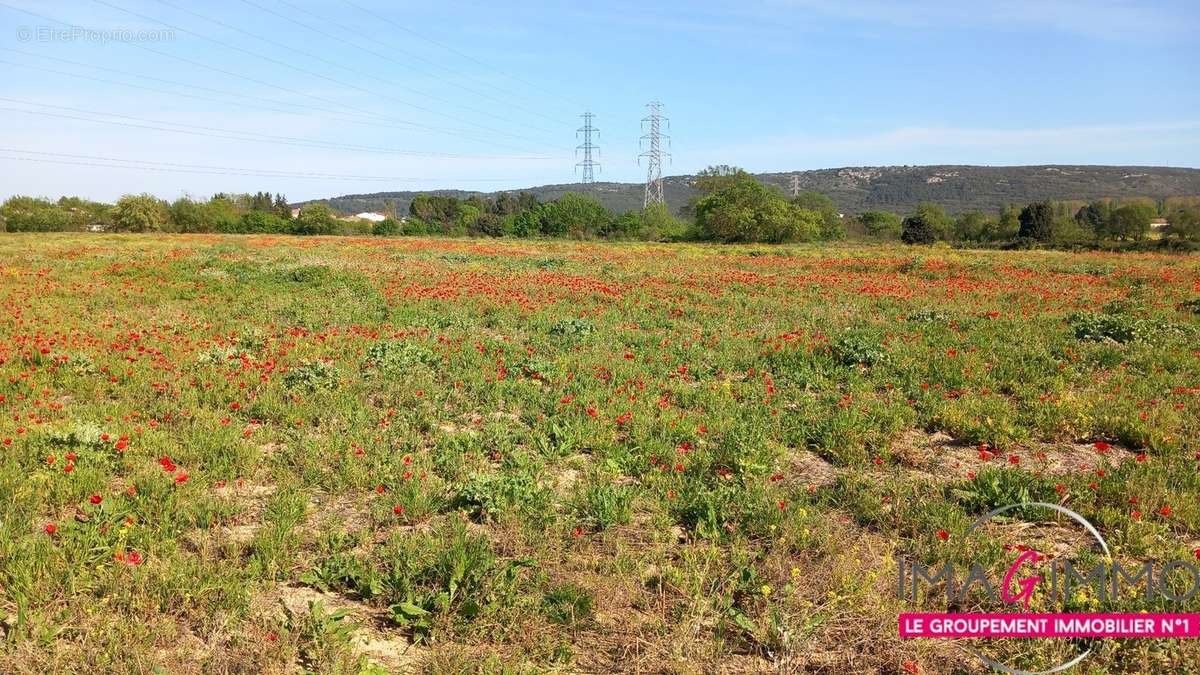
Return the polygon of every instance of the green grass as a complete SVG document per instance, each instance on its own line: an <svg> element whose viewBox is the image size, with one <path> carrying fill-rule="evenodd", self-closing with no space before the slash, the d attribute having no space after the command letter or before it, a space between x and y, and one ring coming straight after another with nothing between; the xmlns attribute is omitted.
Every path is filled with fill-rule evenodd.
<svg viewBox="0 0 1200 675"><path fill-rule="evenodd" d="M1000 551L965 541L966 526L994 505L1029 499L1063 502L1096 524L1122 559L1194 557L1199 544L1200 262L1190 257L867 247L740 247L447 240L189 236L6 235L0 249L0 672L294 672L464 672L782 670L943 672L973 667L971 657L943 642L901 642L896 633L895 558L964 560ZM1191 643L1109 642L1087 661L1094 672L1183 671L1198 657ZM999 653L1033 665L1059 647L1030 642ZM938 431L953 441L928 445Z"/></svg>

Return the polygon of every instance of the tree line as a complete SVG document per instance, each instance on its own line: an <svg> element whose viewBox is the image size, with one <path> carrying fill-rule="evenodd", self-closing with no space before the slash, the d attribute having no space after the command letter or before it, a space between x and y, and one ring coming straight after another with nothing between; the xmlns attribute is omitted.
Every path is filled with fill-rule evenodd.
<svg viewBox="0 0 1200 675"><path fill-rule="evenodd" d="M1200 242L1200 198L1173 198L1159 203L1149 199L1041 202L1007 206L995 214L974 210L952 216L936 203L922 203L907 216L876 210L845 217L830 198L817 192L803 192L790 197L739 168L722 165L702 170L695 179L696 194L678 216L661 203L615 215L592 195L569 193L546 203L527 192L460 198L435 194L416 195L403 215L389 204L383 220L373 223L339 216L323 202L311 202L293 210L283 195L264 192L237 194L219 193L204 201L184 196L170 203L148 194L123 196L112 205L68 196L55 201L25 196L12 197L0 205L0 230L19 232L94 230L127 232L233 233L378 236L434 235L490 237L557 237L741 243L827 242L853 235L921 244L940 242L1005 246L1095 246L1111 243L1138 245L1151 237L1151 220L1164 216L1168 224L1161 235L1172 242Z"/></svg>
<svg viewBox="0 0 1200 675"><path fill-rule="evenodd" d="M869 211L858 215L854 221L865 232L876 237L897 238L908 244L928 244L940 241L955 243L994 244L1013 246L1088 247L1111 246L1134 248L1152 243L1152 237L1159 235L1157 242L1193 248L1200 240L1200 197L1180 197L1159 202L1143 198L1119 201L1111 199L1096 200L1085 203L1069 201L1036 201L1023 206L1009 205L992 214L980 211L970 211L951 217L937 204L924 202L905 218L889 212ZM1151 225L1160 217L1166 225L1155 232Z"/></svg>

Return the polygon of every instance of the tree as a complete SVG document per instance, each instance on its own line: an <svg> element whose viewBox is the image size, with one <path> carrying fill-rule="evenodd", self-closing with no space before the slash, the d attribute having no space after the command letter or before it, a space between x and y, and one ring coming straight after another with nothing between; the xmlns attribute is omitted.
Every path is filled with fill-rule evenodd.
<svg viewBox="0 0 1200 675"><path fill-rule="evenodd" d="M947 237L952 226L952 222L940 205L930 202L921 202L913 213L904 219L901 225L901 240L907 244L928 244Z"/></svg>
<svg viewBox="0 0 1200 675"><path fill-rule="evenodd" d="M233 233L241 231L241 214L238 207L230 197L222 194L217 194L204 205L205 215L205 220L214 231L220 232Z"/></svg>
<svg viewBox="0 0 1200 675"><path fill-rule="evenodd" d="M273 210L278 217L291 220L291 209L285 197L281 192L275 195Z"/></svg>
<svg viewBox="0 0 1200 675"><path fill-rule="evenodd" d="M180 197L168 207L169 217L177 231L185 233L211 232L214 228L212 219L213 211L187 197Z"/></svg>
<svg viewBox="0 0 1200 675"><path fill-rule="evenodd" d="M729 186L735 185L751 177L743 168L726 165L714 165L706 168L697 173L693 184L696 189L703 194L708 194Z"/></svg>
<svg viewBox="0 0 1200 675"><path fill-rule="evenodd" d="M1009 205L1000 210L999 218L995 223L995 229L989 233L989 240L996 241L1005 241L1013 239L1019 235L1020 225L1019 217L1020 211L1015 205Z"/></svg>
<svg viewBox="0 0 1200 675"><path fill-rule="evenodd" d="M374 224L372 228L372 232L373 236L391 237L399 235L401 231L400 223L393 218L389 217Z"/></svg>
<svg viewBox="0 0 1200 675"><path fill-rule="evenodd" d="M1097 235L1105 231L1111 214L1111 205L1105 201L1094 201L1079 209L1075 214L1074 218L1079 225Z"/></svg>
<svg viewBox="0 0 1200 675"><path fill-rule="evenodd" d="M10 232L35 232L64 231L71 228L71 213L46 199L23 196L14 196L5 201L0 207L0 222L4 222L4 229Z"/></svg>
<svg viewBox="0 0 1200 675"><path fill-rule="evenodd" d="M1018 237L1042 241L1050 241L1053 236L1053 229L1054 211L1052 205L1047 201L1032 203L1023 208L1018 217L1020 225Z"/></svg>
<svg viewBox="0 0 1200 675"><path fill-rule="evenodd" d="M1167 234L1181 239L1200 240L1200 205L1191 204L1179 207L1169 213L1167 217L1168 223Z"/></svg>
<svg viewBox="0 0 1200 675"><path fill-rule="evenodd" d="M845 228L842 221L842 217L833 201L825 195L817 192L808 191L799 193L792 199L792 203L799 208L816 213L820 221L820 238L824 240L833 240L845 238Z"/></svg>
<svg viewBox="0 0 1200 675"><path fill-rule="evenodd" d="M292 225L292 233L304 235L327 235L335 232L337 224L336 220L331 210L325 203L313 202L302 206L297 217Z"/></svg>
<svg viewBox="0 0 1200 675"><path fill-rule="evenodd" d="M989 234L994 228L991 217L979 211L971 211L960 215L955 221L953 228L955 240L977 242L986 240Z"/></svg>
<svg viewBox="0 0 1200 675"><path fill-rule="evenodd" d="M501 237L504 233L504 220L501 216L489 211L483 213L478 216L469 232L474 236L482 235L492 237Z"/></svg>
<svg viewBox="0 0 1200 675"><path fill-rule="evenodd" d="M410 204L409 214L427 223L434 224L446 228L459 221L461 204L456 198L443 196L422 194L415 196Z"/></svg>
<svg viewBox="0 0 1200 675"><path fill-rule="evenodd" d="M289 232L290 223L273 212L258 210L251 210L241 215L239 231L244 233L273 234Z"/></svg>
<svg viewBox="0 0 1200 675"><path fill-rule="evenodd" d="M1138 240L1144 238L1150 229L1150 224L1155 215L1154 207L1147 204L1136 203L1123 205L1113 210L1104 233L1117 239Z"/></svg>
<svg viewBox="0 0 1200 675"><path fill-rule="evenodd" d="M582 237L594 235L607 230L612 219L612 215L595 197L573 193L566 193L553 202L543 205L541 224L542 234L553 236L568 234L574 237Z"/></svg>
<svg viewBox="0 0 1200 675"><path fill-rule="evenodd" d="M112 209L112 226L114 231L137 232L160 232L169 221L169 213L166 203L152 195L143 193L139 195L126 195L121 197Z"/></svg>
<svg viewBox="0 0 1200 675"><path fill-rule="evenodd" d="M914 245L921 245L932 244L938 240L938 234L935 226L928 216L918 211L905 218L902 223L901 239L905 244Z"/></svg>
<svg viewBox="0 0 1200 675"><path fill-rule="evenodd" d="M894 213L882 211L865 211L856 218L868 235L875 237L890 238L900 237L902 228L902 219Z"/></svg>
<svg viewBox="0 0 1200 675"><path fill-rule="evenodd" d="M640 239L654 241L671 241L683 238L686 231L686 226L684 222L674 216L666 204L662 203L656 203L646 206L638 216L639 226L634 234Z"/></svg>
<svg viewBox="0 0 1200 675"><path fill-rule="evenodd" d="M703 193L690 204L701 236L708 239L727 242L761 242L810 241L820 237L822 223L818 213L800 208L786 199L778 189L764 184L744 171L730 167L715 167L704 171L696 183Z"/></svg>

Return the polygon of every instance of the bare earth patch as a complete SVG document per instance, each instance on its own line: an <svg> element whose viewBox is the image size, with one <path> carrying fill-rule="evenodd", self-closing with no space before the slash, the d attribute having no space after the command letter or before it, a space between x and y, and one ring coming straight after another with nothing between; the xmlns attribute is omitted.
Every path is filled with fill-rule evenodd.
<svg viewBox="0 0 1200 675"><path fill-rule="evenodd" d="M382 666L392 673L418 673L422 671L422 665L429 656L429 649L409 642L407 637L387 624L385 612L334 593L324 593L305 586L279 586L275 592L277 599L293 613L302 615L308 612L310 604L320 602L328 611L345 610L349 612L349 619L358 625L351 639L351 648L356 654Z"/></svg>
<svg viewBox="0 0 1200 675"><path fill-rule="evenodd" d="M903 433L892 445L892 453L902 466L923 479L939 481L969 480L981 469L987 466L1017 466L1035 473L1053 476L1090 472L1107 467L1115 466L1134 457L1134 453L1120 446L1078 442L1070 443L1030 442L1001 453L993 449L965 444L940 431L929 433L916 429Z"/></svg>

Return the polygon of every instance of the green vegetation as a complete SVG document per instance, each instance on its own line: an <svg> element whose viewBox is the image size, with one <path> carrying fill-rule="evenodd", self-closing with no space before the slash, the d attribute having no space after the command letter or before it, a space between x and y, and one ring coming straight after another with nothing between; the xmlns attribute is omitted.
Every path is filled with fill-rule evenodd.
<svg viewBox="0 0 1200 675"><path fill-rule="evenodd" d="M917 244L944 242L962 246L1154 249L1191 250L1200 246L1200 197L1098 199L1090 201L1037 201L1023 205L1007 204L994 213L976 209L950 215L942 203L923 200L906 216L878 209L847 215L840 212L833 198L815 191L801 191L789 199L779 188L739 168L721 165L701 171L690 184L692 198L677 216L663 203L615 214L603 205L604 192L564 193L545 203L529 192L461 196L457 193L415 194L407 200L407 215L397 214L397 201L386 201L383 220L372 223L338 214L326 202L308 202L293 213L283 196L264 192L237 195L219 194L204 202L185 197L168 204L150 195L127 195L111 206L65 197L56 202L23 196L13 197L0 206L0 227L13 232L92 230L130 232L233 233L258 234L487 237L494 238L552 238L741 243L773 243L832 241L852 236Z"/></svg>
<svg viewBox="0 0 1200 675"><path fill-rule="evenodd" d="M896 561L995 560L994 579L1013 561L996 543L967 537L970 522L993 506L1033 499L1065 504L1097 525L1128 570L1147 560L1193 559L1200 544L1200 296L1200 261L1183 255L966 250L849 242L707 245L555 240L190 235L9 233L0 241L0 491L0 673L170 673L785 672L820 653L820 672L976 672L979 662L951 642L898 640L895 617L909 606L896 599ZM1125 640L1091 654L1086 664L1098 673L1184 672L1200 658L1197 641ZM803 211L819 238L822 204L806 196L803 207L728 170L712 177L713 213L731 205ZM1066 557L1079 539L1069 523L1022 511L997 524L1011 542ZM992 230L985 214L957 226L930 205L913 215L942 236ZM1013 663L1048 664L1045 643L1011 640L988 647ZM595 204L581 197L557 206L564 221L594 228ZM1144 605L1094 603L1093 611L1147 610ZM462 215L446 202L425 213L450 220ZM315 208L302 220L323 228L329 212ZM1157 611L1195 611L1197 600Z"/></svg>

